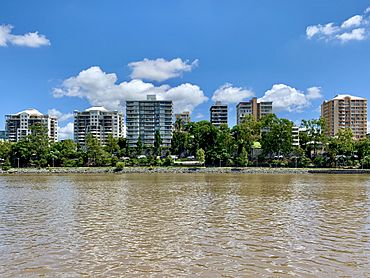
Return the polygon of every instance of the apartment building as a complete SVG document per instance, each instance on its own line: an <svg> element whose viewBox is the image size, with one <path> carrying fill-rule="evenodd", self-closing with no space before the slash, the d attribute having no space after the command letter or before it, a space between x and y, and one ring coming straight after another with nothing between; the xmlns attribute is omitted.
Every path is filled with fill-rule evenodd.
<svg viewBox="0 0 370 278"><path fill-rule="evenodd" d="M58 122L56 117L51 116L42 114L38 110L31 108L15 114L5 115L6 124L6 128L5 132L9 141L12 142L17 142L22 139L32 134L32 126L39 124L44 125L46 128L47 134L51 142L57 142L58 138Z"/></svg>
<svg viewBox="0 0 370 278"><path fill-rule="evenodd" d="M190 112L188 111L183 112L178 114L175 114L175 117L176 121L179 120L181 120L184 125L190 123L191 121L190 116Z"/></svg>
<svg viewBox="0 0 370 278"><path fill-rule="evenodd" d="M8 141L8 137L7 132L6 130L0 130L0 142Z"/></svg>
<svg viewBox="0 0 370 278"><path fill-rule="evenodd" d="M253 98L249 101L245 102L240 102L237 106L237 124L240 124L245 116L249 115L253 116L256 121L260 120L263 116L274 113L272 111L272 102L259 102L258 103L257 98Z"/></svg>
<svg viewBox="0 0 370 278"><path fill-rule="evenodd" d="M210 107L210 121L214 126L219 127L223 124L229 125L228 124L228 106L223 104L219 101L218 100L215 104Z"/></svg>
<svg viewBox="0 0 370 278"><path fill-rule="evenodd" d="M300 128L299 127L294 125L292 128L292 146L295 147L299 147L300 145L299 136L300 132Z"/></svg>
<svg viewBox="0 0 370 278"><path fill-rule="evenodd" d="M328 101L324 101L321 107L321 117L325 120L327 127L327 135L333 137L338 133L340 129L344 129L349 128L352 130L354 138L359 139L366 137L367 131L367 99L350 95L336 95L333 99Z"/></svg>
<svg viewBox="0 0 370 278"><path fill-rule="evenodd" d="M110 134L115 138L125 138L125 130L123 113L116 111L110 111L103 107L92 107L81 112L79 111L74 111L74 141L82 146L85 146L86 138L88 134L92 134L96 138L97 138L102 145L106 145L109 134Z"/></svg>
<svg viewBox="0 0 370 278"><path fill-rule="evenodd" d="M155 132L159 131L161 138L163 147L170 147L172 138L172 129L173 105L172 101L166 100L157 100L155 95L148 95L147 100L135 101L126 101L126 115L127 139L130 147L135 147L140 136L143 145L148 146L153 146L155 139Z"/></svg>

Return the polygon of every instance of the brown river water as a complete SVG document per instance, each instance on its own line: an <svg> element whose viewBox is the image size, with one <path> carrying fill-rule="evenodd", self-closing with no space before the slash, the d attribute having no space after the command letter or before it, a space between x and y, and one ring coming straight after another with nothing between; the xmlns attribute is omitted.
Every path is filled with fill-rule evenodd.
<svg viewBox="0 0 370 278"><path fill-rule="evenodd" d="M370 277L370 175L301 175L185 174L121 174L83 175L36 175L0 176L0 277L177 277L182 276L203 277Z"/></svg>

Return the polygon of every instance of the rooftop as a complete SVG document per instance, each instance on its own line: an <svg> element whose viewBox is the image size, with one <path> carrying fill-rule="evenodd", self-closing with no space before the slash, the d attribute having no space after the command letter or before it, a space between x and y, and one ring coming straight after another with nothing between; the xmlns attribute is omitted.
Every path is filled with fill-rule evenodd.
<svg viewBox="0 0 370 278"><path fill-rule="evenodd" d="M28 108L30 109L27 109L16 114L16 115L20 115L25 113L31 116L43 116L43 114L37 110L33 108Z"/></svg>
<svg viewBox="0 0 370 278"><path fill-rule="evenodd" d="M88 112L93 111L108 112L109 111L105 108L101 106L95 106L90 108L89 108L84 111Z"/></svg>
<svg viewBox="0 0 370 278"><path fill-rule="evenodd" d="M336 95L333 99L334 100L344 100L346 98L350 98L352 100L366 100L365 98L361 98L361 97L354 96L347 94L340 94Z"/></svg>

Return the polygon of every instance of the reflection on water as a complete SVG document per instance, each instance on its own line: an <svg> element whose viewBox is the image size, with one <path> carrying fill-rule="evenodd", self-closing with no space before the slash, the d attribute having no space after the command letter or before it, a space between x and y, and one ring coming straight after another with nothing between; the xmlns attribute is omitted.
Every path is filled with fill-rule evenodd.
<svg viewBox="0 0 370 278"><path fill-rule="evenodd" d="M210 175L130 174L124 175L0 176L0 276L101 276L110 277L130 274L156 277L190 275L217 277L222 276L305 276L347 276L364 277L370 275L370 176L289 175Z"/></svg>

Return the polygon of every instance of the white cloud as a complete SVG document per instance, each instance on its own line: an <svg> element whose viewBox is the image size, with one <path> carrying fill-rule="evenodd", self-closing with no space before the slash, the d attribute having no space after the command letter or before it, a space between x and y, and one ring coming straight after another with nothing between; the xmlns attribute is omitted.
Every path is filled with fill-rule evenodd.
<svg viewBox="0 0 370 278"><path fill-rule="evenodd" d="M322 97L320 91L319 87L313 87L308 89L306 93L284 84L275 84L270 90L266 91L263 97L258 100L261 101L273 101L273 106L274 112L286 111L291 112L302 112L303 109L309 107L313 99L317 99Z"/></svg>
<svg viewBox="0 0 370 278"><path fill-rule="evenodd" d="M357 28L359 29L355 29L350 32L342 33L344 34L337 35L337 38L343 42L345 42L349 41L354 40L360 41L365 39L366 35L365 34L365 29L363 28Z"/></svg>
<svg viewBox="0 0 370 278"><path fill-rule="evenodd" d="M239 87L233 87L233 85L229 83L226 83L217 89L214 93L212 97L213 102L214 101L221 101L222 103L229 104L233 104L238 103L242 101L247 98L253 97L254 96L254 92L248 89Z"/></svg>
<svg viewBox="0 0 370 278"><path fill-rule="evenodd" d="M192 84L186 83L173 88L167 85L157 87L150 83L135 79L128 82L117 83L117 75L114 73L106 73L96 66L80 72L77 76L66 79L60 87L52 89L54 97L61 97L65 96L72 97L78 97L87 100L92 106L103 106L109 109L115 109L120 110L124 109L126 100L145 100L147 94L155 93L159 99L173 100L175 113L186 111L191 111L200 104L208 100L201 89L197 86Z"/></svg>
<svg viewBox="0 0 370 278"><path fill-rule="evenodd" d="M48 114L51 116L53 116L57 118L59 122L63 122L68 120L72 118L73 118L73 113L67 113L65 114L54 108L49 110L48 109Z"/></svg>
<svg viewBox="0 0 370 278"><path fill-rule="evenodd" d="M37 32L33 32L27 33L23 35L16 35L12 34L12 32L13 26L9 25L0 25L0 46L4 47L9 45L7 44L11 44L19 46L33 47L34 48L42 46L50 45L50 41L43 35L42 35Z"/></svg>
<svg viewBox="0 0 370 278"><path fill-rule="evenodd" d="M307 93L306 98L309 100L319 99L322 98L321 89L320 87L312 87L307 89Z"/></svg>
<svg viewBox="0 0 370 278"><path fill-rule="evenodd" d="M357 15L355 15L342 23L341 28L348 28L357 27L361 25L363 20L363 16Z"/></svg>
<svg viewBox="0 0 370 278"><path fill-rule="evenodd" d="M73 123L69 123L63 127L58 127L58 140L73 139L74 124Z"/></svg>
<svg viewBox="0 0 370 278"><path fill-rule="evenodd" d="M368 14L370 10L370 6L364 13L363 15L357 15L353 16L345 21L339 25L337 25L334 23L330 23L323 25L320 24L308 26L306 29L306 35L309 40L315 38L320 40L331 41L339 41L343 43L351 41L360 41L364 40L369 36L367 36L370 31L369 19Z"/></svg>
<svg viewBox="0 0 370 278"><path fill-rule="evenodd" d="M370 133L370 121L368 121L367 124L367 133Z"/></svg>
<svg viewBox="0 0 370 278"><path fill-rule="evenodd" d="M182 61L182 59L178 58L168 61L162 58L159 58L155 60L144 59L143 61L132 62L127 65L133 70L130 76L133 79L140 79L161 82L173 78L181 76L185 72L189 72L198 65L198 60L194 60L193 62L189 64L189 61Z"/></svg>

